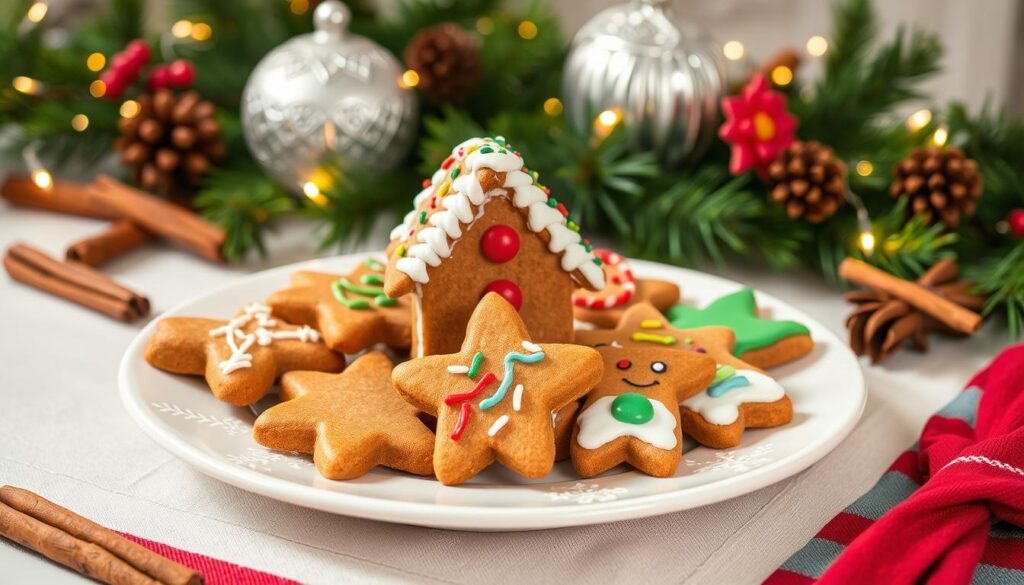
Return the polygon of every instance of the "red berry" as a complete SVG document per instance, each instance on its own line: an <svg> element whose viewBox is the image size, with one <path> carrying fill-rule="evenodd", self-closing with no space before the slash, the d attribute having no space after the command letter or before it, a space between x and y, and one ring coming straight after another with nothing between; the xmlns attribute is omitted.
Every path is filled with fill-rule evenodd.
<svg viewBox="0 0 1024 585"><path fill-rule="evenodd" d="M481 239L481 248L484 255L488 260L498 263L508 262L516 256L520 247L519 233L508 225L496 225L486 230Z"/></svg>
<svg viewBox="0 0 1024 585"><path fill-rule="evenodd" d="M488 284L485 289L482 296L488 293L493 292L498 294L504 298L518 311L520 310L523 300L522 292L516 284L507 280L496 280Z"/></svg>
<svg viewBox="0 0 1024 585"><path fill-rule="evenodd" d="M189 61L180 59L171 63L168 67L170 85L180 88L189 86L194 82L195 72L194 65Z"/></svg>
<svg viewBox="0 0 1024 585"><path fill-rule="evenodd" d="M124 73L119 69L109 69L102 74L100 80L105 84L104 97L111 99L117 99L121 97L128 83Z"/></svg>
<svg viewBox="0 0 1024 585"><path fill-rule="evenodd" d="M154 91L168 87L170 80L170 73L167 67L162 65L160 65L153 68L148 81L149 88Z"/></svg>
<svg viewBox="0 0 1024 585"><path fill-rule="evenodd" d="M118 52L111 59L109 69L121 71L127 68L132 68L133 64L132 57L126 52Z"/></svg>
<svg viewBox="0 0 1024 585"><path fill-rule="evenodd" d="M1024 238L1024 209L1017 209L1011 210L1007 217L1007 221L1011 232L1016 238Z"/></svg>
<svg viewBox="0 0 1024 585"><path fill-rule="evenodd" d="M123 52L128 55L133 63L140 68L148 63L151 57L151 51L149 45L144 41L140 39L136 39L128 43L128 44Z"/></svg>

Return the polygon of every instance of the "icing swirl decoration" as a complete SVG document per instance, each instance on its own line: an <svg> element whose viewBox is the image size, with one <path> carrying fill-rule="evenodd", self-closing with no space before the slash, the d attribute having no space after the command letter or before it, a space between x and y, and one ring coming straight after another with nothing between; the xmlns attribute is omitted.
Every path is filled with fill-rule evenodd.
<svg viewBox="0 0 1024 585"><path fill-rule="evenodd" d="M539 183L537 173L527 173L518 151L513 150L503 137L470 139L457 146L414 199L414 207L391 233L391 240L401 242L394 252L398 257L394 267L417 284L429 283L428 267L436 267L451 255L452 247L463 234L465 229L479 218L486 203L495 197L505 197L526 215L528 229L537 234L546 233L548 237L548 249L555 254L560 254L560 266L578 282L600 290L605 282L601 258L592 254L592 248L579 233L579 226L567 219L568 212L563 205L549 195L548 190ZM508 261L519 248L509 239L502 237L490 249L492 261ZM505 174L501 186L485 192L476 174L481 168Z"/></svg>
<svg viewBox="0 0 1024 585"><path fill-rule="evenodd" d="M739 369L724 366L719 369L715 379L708 389L682 402L682 406L698 413L709 423L717 425L729 425L735 423L739 416L739 406L748 403L765 403L778 401L785 396L783 388L772 378L755 370Z"/></svg>
<svg viewBox="0 0 1024 585"><path fill-rule="evenodd" d="M248 352L254 343L263 346L270 346L275 340L290 339L305 342L316 342L320 340L319 332L305 325L295 330L285 331L273 330L278 325L277 321L271 318L271 309L262 303L253 303L243 308L243 313L222 326L212 329L209 333L211 337L223 337L232 353L228 358L219 362L218 366L222 374L229 374L237 370L252 367L252 355ZM245 333L244 328L255 320L257 327L252 333Z"/></svg>
<svg viewBox="0 0 1024 585"><path fill-rule="evenodd" d="M593 252L596 257L601 259L608 275L608 284L619 286L621 290L613 295L603 291L594 292L583 290L578 290L573 293L572 299L575 306L601 310L624 306L632 300L636 292L636 282L630 266L626 259L620 255L607 249L595 249Z"/></svg>

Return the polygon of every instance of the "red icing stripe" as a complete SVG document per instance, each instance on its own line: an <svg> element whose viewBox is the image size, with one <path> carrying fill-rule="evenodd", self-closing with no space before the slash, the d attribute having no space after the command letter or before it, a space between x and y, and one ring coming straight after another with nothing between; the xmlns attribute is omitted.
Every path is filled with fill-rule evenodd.
<svg viewBox="0 0 1024 585"><path fill-rule="evenodd" d="M469 392L449 395L444 400L445 404L451 406L474 398L480 394L487 386L495 381L497 376L492 372L487 372L478 382L474 389Z"/></svg>
<svg viewBox="0 0 1024 585"><path fill-rule="evenodd" d="M582 292L574 294L572 298L574 306L596 309L609 309L626 304L633 298L636 288L635 279L626 259L620 255L607 249L594 249L593 254L607 264L616 268L621 276L612 278L612 283L621 284L623 290L619 294L612 296Z"/></svg>
<svg viewBox="0 0 1024 585"><path fill-rule="evenodd" d="M875 521L858 515L845 512L841 512L821 529L815 537L828 540L845 546L848 545L856 538L873 524Z"/></svg>
<svg viewBox="0 0 1024 585"><path fill-rule="evenodd" d="M458 441L461 437L468 424L471 413L471 403L467 401L462 403L458 419L450 437L453 441Z"/></svg>

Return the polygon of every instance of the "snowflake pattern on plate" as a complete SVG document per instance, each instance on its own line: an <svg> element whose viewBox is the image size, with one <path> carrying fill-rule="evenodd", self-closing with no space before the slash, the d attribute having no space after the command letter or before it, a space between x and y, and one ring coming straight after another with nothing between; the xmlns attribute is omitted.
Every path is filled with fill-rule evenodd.
<svg viewBox="0 0 1024 585"><path fill-rule="evenodd" d="M154 402L150 405L160 412L202 425L223 430L227 435L232 436L251 433L252 426L239 419L232 417L220 417L201 413L166 402Z"/></svg>
<svg viewBox="0 0 1024 585"><path fill-rule="evenodd" d="M736 474L744 473L772 461L772 457L768 456L776 447L771 443L766 443L750 449L743 449L727 451L716 451L714 459L707 461L699 461L687 459L682 460L688 468L692 469L694 473L701 473L717 471L724 471Z"/></svg>
<svg viewBox="0 0 1024 585"><path fill-rule="evenodd" d="M304 469L313 467L313 463L298 453L275 452L259 447L248 447L245 454L231 454L224 456L227 461L258 471L271 472L277 468L284 467L292 469Z"/></svg>
<svg viewBox="0 0 1024 585"><path fill-rule="evenodd" d="M620 487L612 488L604 488L597 484L589 484L582 482L577 482L569 487L558 486L550 488L548 495L552 502L567 501L572 501L579 505L614 501L628 492L627 488Z"/></svg>

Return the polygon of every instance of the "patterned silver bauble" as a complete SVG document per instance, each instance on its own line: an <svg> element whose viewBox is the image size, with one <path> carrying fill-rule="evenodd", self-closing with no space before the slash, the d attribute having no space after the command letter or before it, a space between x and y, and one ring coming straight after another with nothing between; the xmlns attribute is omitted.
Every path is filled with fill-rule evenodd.
<svg viewBox="0 0 1024 585"><path fill-rule="evenodd" d="M351 14L346 6L335 0L326 0L317 7L314 14L315 32L295 37L269 52L255 68L247 82L242 98L241 121L249 148L258 162L286 188L298 194L326 159L354 168L383 171L392 168L402 160L412 144L416 125L417 103L413 92L400 86L401 66L392 55L368 39L347 32Z"/></svg>
<svg viewBox="0 0 1024 585"><path fill-rule="evenodd" d="M716 45L692 26L680 22L660 0L635 0L630 3L609 8L595 16L577 33L566 64L563 82L563 102L569 120L577 130L586 130L601 111L618 108L634 151L654 151L662 162L669 165L698 159L715 134L719 123L718 107L725 88L725 65Z"/></svg>

